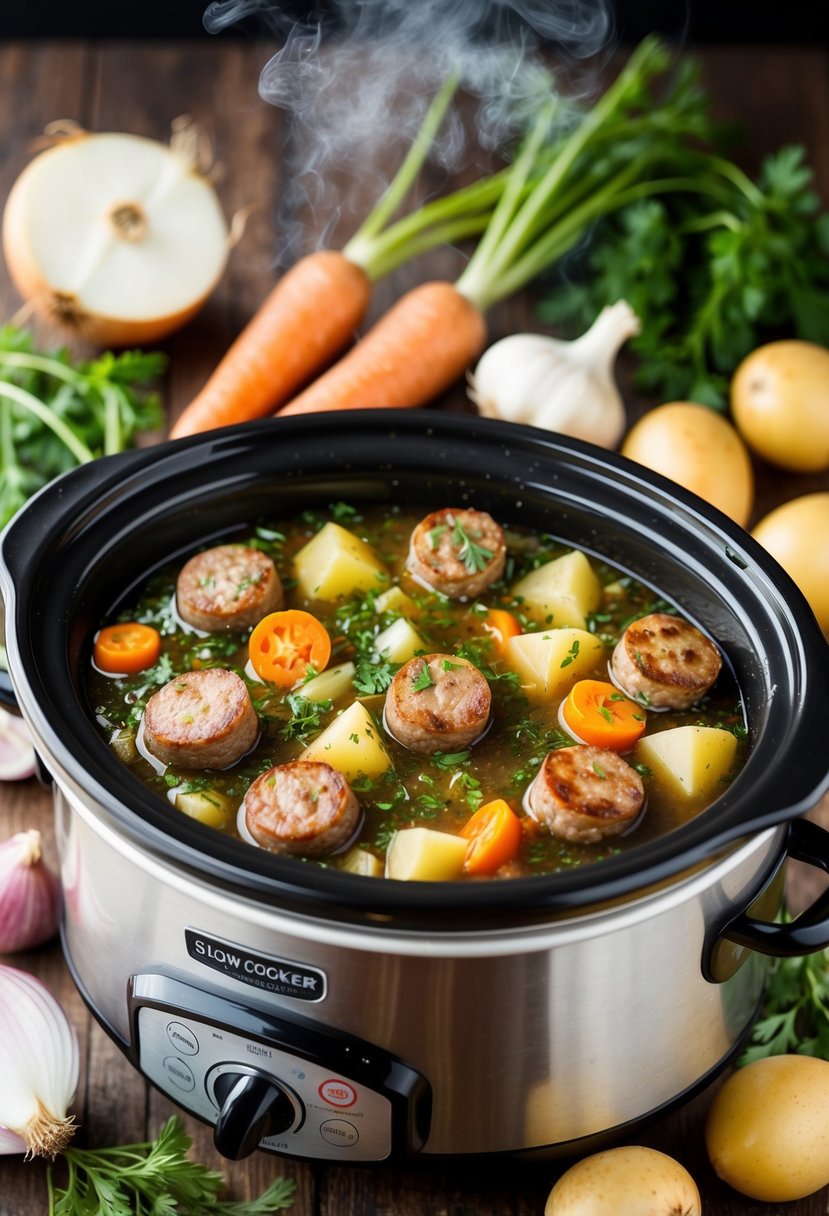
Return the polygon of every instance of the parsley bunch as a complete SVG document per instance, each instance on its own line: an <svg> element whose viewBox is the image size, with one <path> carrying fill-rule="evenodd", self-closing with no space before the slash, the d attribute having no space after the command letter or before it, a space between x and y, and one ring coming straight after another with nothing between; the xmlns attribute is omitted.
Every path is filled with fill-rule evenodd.
<svg viewBox="0 0 829 1216"><path fill-rule="evenodd" d="M30 331L11 326L0 328L0 528L5 524L34 492L65 470L105 454L111 454L130 447L137 433L160 426L163 417L158 395L146 388L164 370L165 356L140 352L106 353L94 360L73 362L66 350L51 354L36 352Z"/></svg>
<svg viewBox="0 0 829 1216"><path fill-rule="evenodd" d="M187 1158L191 1142L179 1118L170 1118L154 1141L126 1146L98 1149L66 1148L62 1155L69 1172L66 1188L55 1188L50 1168L48 1216L264 1216L290 1207L293 1202L295 1183L281 1178L276 1180L256 1199L249 1201L225 1201L218 1199L225 1185L223 1175Z"/></svg>
<svg viewBox="0 0 829 1216"><path fill-rule="evenodd" d="M754 1027L749 1045L739 1063L747 1064L758 1058L791 1052L822 1057L829 1060L829 950L800 958L784 959L777 964L768 981L762 1015Z"/></svg>
<svg viewBox="0 0 829 1216"><path fill-rule="evenodd" d="M742 358L762 342L783 333L821 344L829 343L829 214L822 213L802 147L785 147L766 159L755 182L735 164L718 154L716 128L701 121L697 139L686 139L685 104L698 70L693 61L683 61L683 89L669 91L660 110L664 129L676 128L676 139L658 174L620 194L582 247L565 262L539 313L549 322L564 323L578 333L593 321L601 308L619 299L627 300L641 320L641 332L628 344L639 358L636 386L665 400L693 400L720 408L726 404L728 380ZM642 138L652 138L643 125Z"/></svg>

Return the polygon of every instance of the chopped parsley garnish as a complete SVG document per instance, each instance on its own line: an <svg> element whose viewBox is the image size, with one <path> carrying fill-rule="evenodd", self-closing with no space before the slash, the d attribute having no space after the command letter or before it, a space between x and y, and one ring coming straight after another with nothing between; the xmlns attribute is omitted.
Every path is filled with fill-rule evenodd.
<svg viewBox="0 0 829 1216"><path fill-rule="evenodd" d="M411 686L413 691L418 692L423 691L434 684L428 662L424 662L415 676L411 679Z"/></svg>
<svg viewBox="0 0 829 1216"><path fill-rule="evenodd" d="M459 767L468 762L471 752L468 749L452 753L435 752L432 757L432 763L438 768L442 770L450 770Z"/></svg>
<svg viewBox="0 0 829 1216"><path fill-rule="evenodd" d="M280 729L279 734L282 739L297 739L301 742L305 742L320 729L322 716L334 706L332 700L311 701L298 692L293 692L286 695L285 702L293 715Z"/></svg>
<svg viewBox="0 0 829 1216"><path fill-rule="evenodd" d="M572 644L566 656L560 663L560 668L564 668L570 665L579 654L580 647L580 643L579 639L575 639Z"/></svg>
<svg viewBox="0 0 829 1216"><path fill-rule="evenodd" d="M376 657L359 657L355 662L355 674L353 682L355 690L363 696L382 694L389 686L399 664L394 664Z"/></svg>
<svg viewBox="0 0 829 1216"><path fill-rule="evenodd" d="M494 555L492 551L476 543L467 533L460 522L456 521L453 529L452 538L454 544L458 550L458 556L470 573L476 573L484 570Z"/></svg>

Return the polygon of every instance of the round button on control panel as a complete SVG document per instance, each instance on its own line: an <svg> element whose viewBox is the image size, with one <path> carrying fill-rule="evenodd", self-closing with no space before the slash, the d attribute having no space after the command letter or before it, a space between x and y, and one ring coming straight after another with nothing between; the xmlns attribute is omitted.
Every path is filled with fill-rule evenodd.
<svg viewBox="0 0 829 1216"><path fill-rule="evenodd" d="M180 1054L193 1055L197 1054L199 1050L199 1043L194 1033L184 1023L177 1021L171 1021L167 1027L167 1035L172 1045Z"/></svg>
<svg viewBox="0 0 829 1216"><path fill-rule="evenodd" d="M349 1148L357 1143L359 1139L359 1132L353 1124L343 1119L329 1119L322 1123L319 1130L321 1138L330 1144L345 1148Z"/></svg>

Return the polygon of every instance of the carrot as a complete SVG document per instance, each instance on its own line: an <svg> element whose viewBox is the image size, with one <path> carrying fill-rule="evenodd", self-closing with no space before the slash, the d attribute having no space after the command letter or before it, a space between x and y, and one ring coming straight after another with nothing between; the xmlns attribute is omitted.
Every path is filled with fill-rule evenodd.
<svg viewBox="0 0 829 1216"><path fill-rule="evenodd" d="M289 609L268 614L255 626L249 640L249 657L254 670L261 679L283 687L291 687L306 675L309 665L319 672L327 665L331 652L331 640L322 623L314 616L301 610Z"/></svg>
<svg viewBox="0 0 829 1216"><path fill-rule="evenodd" d="M597 680L581 680L573 686L561 708L563 722L580 742L620 752L629 752L644 732L646 725L646 715L641 706L626 697L611 683Z"/></svg>
<svg viewBox="0 0 829 1216"><path fill-rule="evenodd" d="M481 232L506 182L506 171L499 171L444 198L435 199L391 222L421 169L457 87L457 78L450 77L435 96L411 147L388 188L341 251L322 250L300 259L279 281L216 368L215 372L171 428L171 439L265 416L287 401L343 350L366 314L373 282L413 257L439 244L450 243Z"/></svg>
<svg viewBox="0 0 829 1216"><path fill-rule="evenodd" d="M504 644L511 638L519 635L523 632L521 624L513 614L504 609L491 609L483 622L484 629L493 636L494 641L499 648L503 648Z"/></svg>
<svg viewBox="0 0 829 1216"><path fill-rule="evenodd" d="M364 270L337 251L324 250L303 257L279 280L255 315L231 346L208 381L171 428L170 438L178 438L235 422L266 416L300 389L315 371L330 362L347 344L366 313L371 293L370 279Z"/></svg>
<svg viewBox="0 0 829 1216"><path fill-rule="evenodd" d="M499 798L482 805L472 816L460 831L460 835L469 840L463 868L470 874L490 875L496 872L501 866L514 857L520 848L522 833L520 821L505 800Z"/></svg>
<svg viewBox="0 0 829 1216"><path fill-rule="evenodd" d="M161 648L161 638L159 632L151 626L134 622L127 622L104 627L98 633L93 644L93 661L100 670L112 674L133 674L144 670L156 664Z"/></svg>
<svg viewBox="0 0 829 1216"><path fill-rule="evenodd" d="M324 411L394 406L400 408L419 406L429 400L459 376L482 349L486 338L485 322L479 310L449 282L434 281L420 285L404 295L355 347L281 411L278 416Z"/></svg>

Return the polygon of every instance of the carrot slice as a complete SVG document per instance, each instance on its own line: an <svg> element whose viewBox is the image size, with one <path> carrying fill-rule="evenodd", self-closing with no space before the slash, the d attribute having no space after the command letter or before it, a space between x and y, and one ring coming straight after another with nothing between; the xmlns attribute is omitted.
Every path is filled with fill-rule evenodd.
<svg viewBox="0 0 829 1216"><path fill-rule="evenodd" d="M522 832L520 821L505 800L499 798L482 805L471 817L460 831L460 835L469 840L463 868L470 874L491 875L517 854L521 844Z"/></svg>
<svg viewBox="0 0 829 1216"><path fill-rule="evenodd" d="M483 622L484 629L492 635L498 647L502 648L510 638L520 635L523 631L520 623L513 614L504 609L491 609Z"/></svg>
<svg viewBox="0 0 829 1216"><path fill-rule="evenodd" d="M586 744L622 752L630 751L646 729L646 714L642 706L626 697L610 682L595 680L581 680L573 686L562 706L561 712L564 723L579 740Z"/></svg>
<svg viewBox="0 0 829 1216"><path fill-rule="evenodd" d="M309 666L320 672L328 663L331 652L331 640L325 628L317 618L303 610L289 609L268 614L256 625L249 640L249 657L255 672L262 679L282 687L291 687L306 674Z"/></svg>
<svg viewBox="0 0 829 1216"><path fill-rule="evenodd" d="M99 669L110 674L134 674L155 665L161 650L161 636L155 628L141 623L129 622L106 626L99 631L93 643L93 661Z"/></svg>

